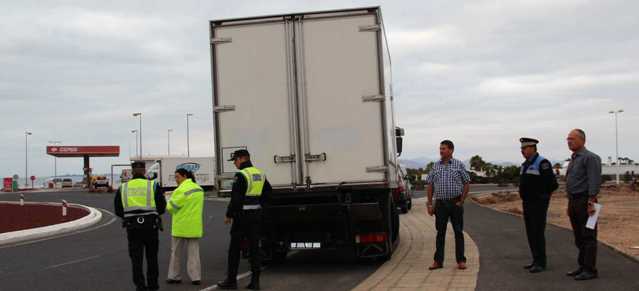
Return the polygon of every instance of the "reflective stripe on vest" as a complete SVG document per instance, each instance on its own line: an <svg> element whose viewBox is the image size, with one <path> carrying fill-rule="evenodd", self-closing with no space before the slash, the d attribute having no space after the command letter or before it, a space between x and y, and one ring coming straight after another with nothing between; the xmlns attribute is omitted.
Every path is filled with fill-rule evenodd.
<svg viewBox="0 0 639 291"><path fill-rule="evenodd" d="M261 170L254 167L250 167L240 170L240 171L244 176L247 182L247 190L245 195L251 197L260 197L262 193L265 182L265 177Z"/></svg>
<svg viewBox="0 0 639 291"><path fill-rule="evenodd" d="M124 213L124 217L129 217L142 215L157 214L154 196L155 196L154 182L149 180L141 179L133 179L123 185L122 190L121 197Z"/></svg>
<svg viewBox="0 0 639 291"><path fill-rule="evenodd" d="M540 164L545 158L540 155L538 155L534 162L530 165L528 167L526 170L525 174L536 175L540 175L541 174L540 169ZM521 174L524 174L523 171L523 166L520 171Z"/></svg>

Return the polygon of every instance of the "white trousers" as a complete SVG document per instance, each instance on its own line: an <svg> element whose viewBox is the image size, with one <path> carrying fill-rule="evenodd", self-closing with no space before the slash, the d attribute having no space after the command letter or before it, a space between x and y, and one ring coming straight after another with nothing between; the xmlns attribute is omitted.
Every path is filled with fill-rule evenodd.
<svg viewBox="0 0 639 291"><path fill-rule="evenodd" d="M175 280L181 280L181 263L183 259L184 250L187 254L186 260L187 262L187 272L191 281L201 281L201 267L199 249L199 238L188 238L172 237L171 246L171 254L168 273L168 279Z"/></svg>

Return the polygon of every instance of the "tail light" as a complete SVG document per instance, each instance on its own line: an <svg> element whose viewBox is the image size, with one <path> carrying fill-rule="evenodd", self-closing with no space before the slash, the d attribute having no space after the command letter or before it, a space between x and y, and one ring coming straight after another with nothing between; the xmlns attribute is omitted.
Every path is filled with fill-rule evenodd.
<svg viewBox="0 0 639 291"><path fill-rule="evenodd" d="M355 239L356 243L360 244L377 243L381 243L386 241L387 237L387 233L383 232L384 233L376 233L362 234L356 235Z"/></svg>

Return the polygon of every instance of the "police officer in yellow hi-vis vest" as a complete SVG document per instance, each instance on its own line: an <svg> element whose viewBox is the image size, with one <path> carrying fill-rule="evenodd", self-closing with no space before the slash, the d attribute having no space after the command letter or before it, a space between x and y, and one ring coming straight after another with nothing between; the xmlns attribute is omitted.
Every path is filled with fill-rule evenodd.
<svg viewBox="0 0 639 291"><path fill-rule="evenodd" d="M157 183L149 180L145 177L145 164L141 162L135 162L131 164L133 177L119 188L114 200L115 214L123 219L123 226L127 231L129 255L131 260L134 283L138 291L145 290L158 290L158 251L159 245L158 230L162 228L160 217L165 211L166 201ZM147 268L146 281L143 270L143 261L146 254Z"/></svg>
<svg viewBox="0 0 639 291"><path fill-rule="evenodd" d="M203 235L203 218L204 192L202 188L197 184L193 173L183 168L178 168L175 172L175 179L178 185L171 195L167 205L167 210L172 216L172 233L171 254L169 266L167 284L176 284L181 283L180 266L185 247L187 254L187 272L193 285L200 285L201 275L201 270L199 246L200 239Z"/></svg>
<svg viewBox="0 0 639 291"><path fill-rule="evenodd" d="M231 200L228 206L225 221L226 224L232 224L231 231L231 240L229 249L227 278L223 281L218 282L217 286L221 289L237 289L237 283L236 279L238 271L241 250L240 247L241 241L244 237L248 238L250 246L250 261L252 274L250 283L246 289L260 290L259 278L261 263L261 258L259 248L260 225L262 218L262 208L267 201L272 190L270 185L262 171L252 165L249 152L246 150L236 150L229 161L233 161L236 168L240 170L235 176L235 180L232 187Z"/></svg>

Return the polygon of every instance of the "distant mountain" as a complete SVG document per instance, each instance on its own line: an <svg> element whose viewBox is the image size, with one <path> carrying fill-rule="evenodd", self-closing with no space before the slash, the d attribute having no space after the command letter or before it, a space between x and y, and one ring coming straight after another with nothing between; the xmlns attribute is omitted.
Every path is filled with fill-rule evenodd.
<svg viewBox="0 0 639 291"><path fill-rule="evenodd" d="M400 165L404 167L405 168L417 169L418 168L425 168L427 164L431 162L437 160L432 158L426 157L419 157L417 158L408 159L406 158L400 158L399 161Z"/></svg>

